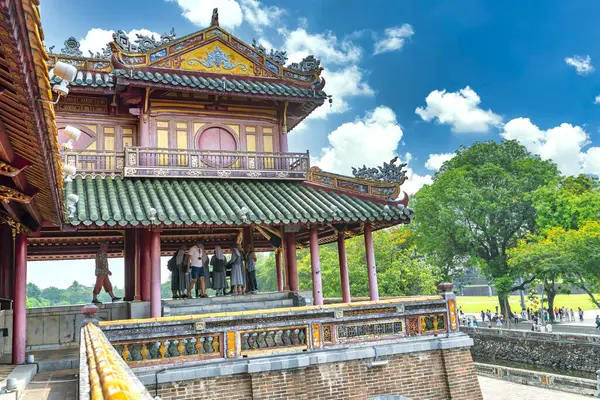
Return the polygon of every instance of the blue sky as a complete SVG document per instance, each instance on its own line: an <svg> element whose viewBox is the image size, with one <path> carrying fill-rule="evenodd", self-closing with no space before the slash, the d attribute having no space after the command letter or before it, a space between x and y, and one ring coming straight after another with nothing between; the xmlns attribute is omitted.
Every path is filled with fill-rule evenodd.
<svg viewBox="0 0 600 400"><path fill-rule="evenodd" d="M600 50L595 39L600 35L600 2L589 0L575 2L553 1L402 1L306 0L302 2L258 0L152 0L102 1L81 0L75 8L70 0L43 0L41 7L46 44L60 50L68 35L82 40L82 48L99 50L110 37L111 30L165 32L174 27L179 37L208 26L213 7L219 7L221 26L250 44L254 37L268 48L287 50L291 62L311 53L321 60L327 85L324 90L333 96L333 107L323 106L290 134L290 150L310 150L313 161L327 170L348 174L351 166L380 164L396 155L408 162L410 179L404 189L410 194L429 181L436 168L460 146L483 140L499 140L503 137L518 139L532 151L556 161L564 174L590 173L600 175L600 103L599 71L593 69L600 60Z"/></svg>

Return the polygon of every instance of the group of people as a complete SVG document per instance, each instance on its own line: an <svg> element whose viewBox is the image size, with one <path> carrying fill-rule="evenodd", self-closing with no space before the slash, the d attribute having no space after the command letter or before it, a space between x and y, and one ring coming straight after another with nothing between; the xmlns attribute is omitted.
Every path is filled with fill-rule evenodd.
<svg viewBox="0 0 600 400"><path fill-rule="evenodd" d="M223 296L228 294L239 295L246 292L255 293L259 291L256 279L256 255L249 245L243 253L239 244L234 244L231 250L231 255L228 261L220 246L215 246L214 253L210 258L202 242L198 240L189 250L183 244L168 262L168 267L171 272L171 291L174 299L185 298L192 298L192 291L195 291L195 297L208 297L206 289L210 288L216 291L216 296Z"/></svg>

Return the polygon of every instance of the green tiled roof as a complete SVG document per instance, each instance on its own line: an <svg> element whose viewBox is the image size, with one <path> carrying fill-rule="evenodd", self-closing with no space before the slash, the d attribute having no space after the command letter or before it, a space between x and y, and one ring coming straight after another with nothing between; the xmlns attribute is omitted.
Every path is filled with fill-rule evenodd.
<svg viewBox="0 0 600 400"><path fill-rule="evenodd" d="M78 71L78 72L74 80L70 85L73 86L88 87L97 88L111 88L115 86L112 75L108 73L93 72L83 71ZM61 79L53 75L53 68L50 71L50 80L52 84L60 83Z"/></svg>
<svg viewBox="0 0 600 400"><path fill-rule="evenodd" d="M297 183L266 181L232 180L228 181L177 179L136 179L105 177L77 176L73 181L65 183L65 199L73 193L80 197L68 220L73 225L149 225L152 207L156 210L156 223L180 225L187 224L212 224L241 225L245 223L278 224L283 223L374 221L408 221L412 216L412 210L402 206L396 207L364 200L344 194L330 192Z"/></svg>
<svg viewBox="0 0 600 400"><path fill-rule="evenodd" d="M262 80L224 78L215 78L172 73L146 72L141 71L133 72L133 76L126 70L119 69L114 71L115 76L130 79L171 85L175 86L195 88L216 91L264 95L288 97L324 99L328 96L322 91L314 91L311 89L300 88L282 83L269 82Z"/></svg>

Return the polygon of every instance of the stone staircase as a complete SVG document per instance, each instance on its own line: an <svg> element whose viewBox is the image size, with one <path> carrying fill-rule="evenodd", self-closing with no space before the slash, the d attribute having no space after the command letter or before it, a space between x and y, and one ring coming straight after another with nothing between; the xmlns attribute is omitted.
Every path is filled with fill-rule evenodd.
<svg viewBox="0 0 600 400"><path fill-rule="evenodd" d="M193 299L169 300L163 300L162 305L162 316L174 316L224 312L256 310L311 305L313 304L312 292L272 292L268 293L249 294L237 296L228 296Z"/></svg>

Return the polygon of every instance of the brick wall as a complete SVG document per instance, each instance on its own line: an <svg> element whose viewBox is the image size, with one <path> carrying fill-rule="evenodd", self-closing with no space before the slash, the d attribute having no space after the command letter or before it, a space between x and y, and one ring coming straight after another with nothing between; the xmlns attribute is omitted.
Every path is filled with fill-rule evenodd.
<svg viewBox="0 0 600 400"><path fill-rule="evenodd" d="M435 399L478 400L482 399L469 348L451 350L422 352L380 358L390 361L387 365L367 369L368 359L317 365L304 368L264 373L232 375L228 377L200 379L159 385L158 395L163 399L184 400L201 398L207 400L227 398L229 400L246 399L259 400L277 400L294 399L303 400L334 399L365 400L371 396L384 395L398 395L413 399ZM149 384L148 389L154 395L154 386Z"/></svg>

